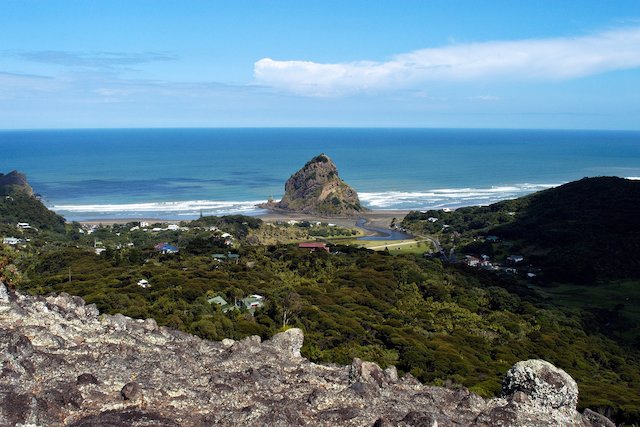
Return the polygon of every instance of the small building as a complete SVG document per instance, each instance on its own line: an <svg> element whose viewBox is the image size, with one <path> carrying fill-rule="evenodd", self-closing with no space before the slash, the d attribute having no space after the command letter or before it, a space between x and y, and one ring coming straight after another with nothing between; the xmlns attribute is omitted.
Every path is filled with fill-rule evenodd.
<svg viewBox="0 0 640 427"><path fill-rule="evenodd" d="M10 245L14 245L14 246L19 244L22 243L22 240L14 237L4 237L3 240L3 244Z"/></svg>
<svg viewBox="0 0 640 427"><path fill-rule="evenodd" d="M174 254L179 252L179 249L175 246L171 245L166 242L164 242L158 244L154 246L155 250L162 253L163 254Z"/></svg>
<svg viewBox="0 0 640 427"><path fill-rule="evenodd" d="M170 224L167 226L167 230L172 231L177 231L179 230L179 226L176 224Z"/></svg>
<svg viewBox="0 0 640 427"><path fill-rule="evenodd" d="M264 297L260 295L254 294L242 299L238 302L240 306L245 308L251 312L255 311L255 309L262 307L264 304Z"/></svg>
<svg viewBox="0 0 640 427"><path fill-rule="evenodd" d="M330 252L330 251L326 243L318 242L308 242L306 243L299 243L298 247L302 249L304 249L308 250L312 252L319 251L323 251Z"/></svg>
<svg viewBox="0 0 640 427"><path fill-rule="evenodd" d="M30 229L32 228L29 223L23 222L18 222L17 224L17 228L22 229Z"/></svg>
<svg viewBox="0 0 640 427"><path fill-rule="evenodd" d="M514 263L518 263L523 261L524 259L524 257L520 255L511 255L507 257L507 261Z"/></svg>
<svg viewBox="0 0 640 427"><path fill-rule="evenodd" d="M94 250L95 254L98 255L99 255L106 251L106 249L101 247L95 247Z"/></svg>
<svg viewBox="0 0 640 427"><path fill-rule="evenodd" d="M216 296L207 300L209 304L216 304L220 306L224 306L228 305L227 301L222 298L221 296Z"/></svg>
<svg viewBox="0 0 640 427"><path fill-rule="evenodd" d="M438 221L438 218L434 217L429 217L427 220L430 222L434 223Z"/></svg>
<svg viewBox="0 0 640 427"><path fill-rule="evenodd" d="M220 262L224 261L227 259L227 255L222 253L217 253L212 255L212 257L216 260Z"/></svg>
<svg viewBox="0 0 640 427"><path fill-rule="evenodd" d="M481 262L479 258L470 255L466 255L465 257L465 261L464 262L469 266L473 267L477 267L480 263Z"/></svg>
<svg viewBox="0 0 640 427"><path fill-rule="evenodd" d="M490 235L488 236L484 239L488 242L494 243L499 241L499 237L494 235Z"/></svg>
<svg viewBox="0 0 640 427"><path fill-rule="evenodd" d="M146 288L150 287L150 283L145 279L142 279L138 281L137 284L139 286L146 289Z"/></svg>
<svg viewBox="0 0 640 427"><path fill-rule="evenodd" d="M216 296L207 300L209 304L215 304L221 307L222 312L225 313L232 310L238 310L238 307L232 304L229 304L225 299L220 296Z"/></svg>
<svg viewBox="0 0 640 427"><path fill-rule="evenodd" d="M227 254L221 253L212 254L212 257L219 262L228 261L226 260L233 261L237 264L239 262L240 256L239 254L236 254L229 252Z"/></svg>

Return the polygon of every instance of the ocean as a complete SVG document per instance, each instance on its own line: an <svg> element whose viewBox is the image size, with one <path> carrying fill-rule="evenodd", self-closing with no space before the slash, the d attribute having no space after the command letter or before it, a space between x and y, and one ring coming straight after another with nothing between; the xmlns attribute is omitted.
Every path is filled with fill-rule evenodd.
<svg viewBox="0 0 640 427"><path fill-rule="evenodd" d="M334 160L343 179L358 191L363 205L372 209L423 209L482 205L523 195L587 176L640 177L640 132L601 131L431 129L382 129L269 128L265 129L148 129L0 131L0 173L16 169L26 174L32 186L50 208L71 220L89 220L135 218L190 219L198 216L237 213L252 215L263 213L254 205L270 198L278 199L282 196L286 179L316 154L325 153Z"/></svg>

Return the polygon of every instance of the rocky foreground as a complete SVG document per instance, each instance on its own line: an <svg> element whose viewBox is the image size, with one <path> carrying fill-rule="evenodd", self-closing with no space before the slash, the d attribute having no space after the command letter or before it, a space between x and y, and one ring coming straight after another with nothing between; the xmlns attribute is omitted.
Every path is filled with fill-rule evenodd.
<svg viewBox="0 0 640 427"><path fill-rule="evenodd" d="M94 305L86 305L81 298L67 295L32 297L9 291L0 281L0 344L2 368L0 383L0 426L206 426L211 425L250 426L467 426L614 426L609 420L589 410L581 414L576 409L578 391L575 381L563 371L544 361L532 360L517 363L505 376L502 398L486 400L464 389L455 390L422 385L409 375L399 378L395 368L380 369L376 364L355 359L351 366L325 366L312 363L299 355L304 333L298 329L290 329L263 343L256 336L237 341L211 342L157 325L152 319L136 320L120 315L100 315Z"/></svg>

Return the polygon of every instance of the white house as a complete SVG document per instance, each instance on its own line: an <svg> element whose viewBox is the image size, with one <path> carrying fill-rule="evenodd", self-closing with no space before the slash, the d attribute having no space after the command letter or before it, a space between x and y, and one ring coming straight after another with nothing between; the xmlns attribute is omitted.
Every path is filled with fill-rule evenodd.
<svg viewBox="0 0 640 427"><path fill-rule="evenodd" d="M19 239L14 237L6 237L4 238L3 239L3 244L12 245L16 245L23 242Z"/></svg>
<svg viewBox="0 0 640 427"><path fill-rule="evenodd" d="M23 222L18 222L17 224L17 228L22 229L30 229L32 228L29 223Z"/></svg>
<svg viewBox="0 0 640 427"><path fill-rule="evenodd" d="M137 282L137 285L143 288L147 288L150 287L150 283L145 279L142 279Z"/></svg>
<svg viewBox="0 0 640 427"><path fill-rule="evenodd" d="M476 257L468 255L466 257L465 255L465 260L466 264L473 267L477 267L480 263L480 259Z"/></svg>
<svg viewBox="0 0 640 427"><path fill-rule="evenodd" d="M179 226L176 224L169 224L168 223L167 230L173 231L177 231L179 230Z"/></svg>

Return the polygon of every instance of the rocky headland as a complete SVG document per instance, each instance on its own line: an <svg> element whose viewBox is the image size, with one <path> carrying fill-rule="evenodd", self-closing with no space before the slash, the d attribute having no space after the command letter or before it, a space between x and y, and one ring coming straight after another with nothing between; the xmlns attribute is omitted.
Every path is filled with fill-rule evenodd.
<svg viewBox="0 0 640 427"><path fill-rule="evenodd" d="M29 195L33 195L33 190L30 185L29 185L25 175L15 170L6 174L0 173L0 196L6 196L16 191L21 191Z"/></svg>
<svg viewBox="0 0 640 427"><path fill-rule="evenodd" d="M348 185L339 177L337 168L333 161L325 154L320 154L309 161L288 179L285 185L285 193L280 202L271 201L258 206L269 210L331 217L332 216L355 216L365 211L361 205L356 191Z"/></svg>
<svg viewBox="0 0 640 427"><path fill-rule="evenodd" d="M0 281L0 342L2 369L0 384L0 425L23 426L262 426L553 426L613 426L609 420L592 411L577 412L578 389L574 380L565 372L542 360L523 361L514 365L504 379L502 397L486 400L463 388L449 389L422 385L408 374L400 378L394 367L382 369L373 363L355 359L350 366L324 366L309 362L299 354L304 338L301 329L290 329L263 343L257 335L238 341L212 342L157 325L154 320L133 319L120 315L100 315L95 305L86 305L82 299L64 294L33 297L9 290Z"/></svg>

